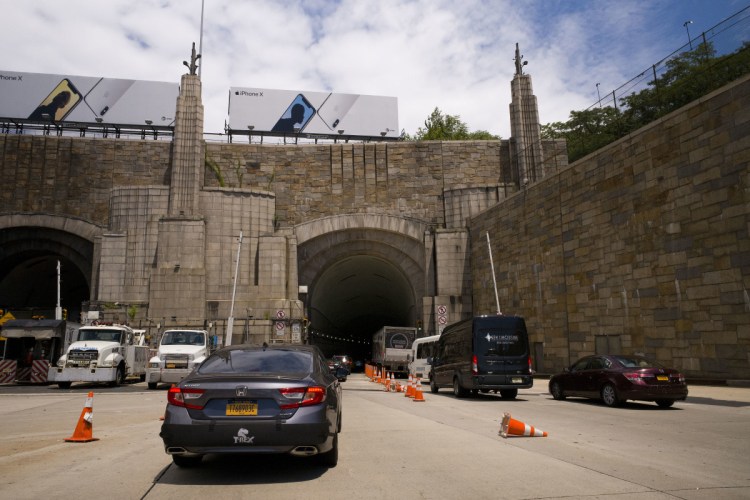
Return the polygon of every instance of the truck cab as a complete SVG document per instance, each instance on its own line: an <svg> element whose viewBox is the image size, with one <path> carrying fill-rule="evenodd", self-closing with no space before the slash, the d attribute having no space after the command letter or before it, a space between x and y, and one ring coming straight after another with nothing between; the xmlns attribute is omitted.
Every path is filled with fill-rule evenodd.
<svg viewBox="0 0 750 500"><path fill-rule="evenodd" d="M114 324L83 325L79 330L75 341L71 343L67 350L48 371L48 382L57 383L60 388L69 388L73 382L106 382L113 386L121 385L128 377L144 378L148 353L148 347L144 345L143 337L137 335L129 326Z"/></svg>
<svg viewBox="0 0 750 500"><path fill-rule="evenodd" d="M146 380L149 389L156 389L159 383L175 384L179 382L192 371L194 367L203 362L209 353L209 336L206 330L180 329L170 329L163 332L156 356L151 358L147 369Z"/></svg>

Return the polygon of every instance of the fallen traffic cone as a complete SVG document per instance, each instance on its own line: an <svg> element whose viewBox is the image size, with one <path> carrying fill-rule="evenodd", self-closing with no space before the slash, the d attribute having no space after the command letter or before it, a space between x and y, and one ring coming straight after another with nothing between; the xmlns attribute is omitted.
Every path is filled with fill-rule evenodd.
<svg viewBox="0 0 750 500"><path fill-rule="evenodd" d="M423 396L421 385L421 378L417 378L413 401L416 402L424 402L425 400Z"/></svg>
<svg viewBox="0 0 750 500"><path fill-rule="evenodd" d="M511 418L511 414L506 412L503 417L499 434L506 439L509 435L514 436L547 437L548 433L534 428L534 427L517 420Z"/></svg>
<svg viewBox="0 0 750 500"><path fill-rule="evenodd" d="M76 427L72 436L64 439L67 442L89 442L99 440L93 437L93 392L89 392L83 409L80 416Z"/></svg>

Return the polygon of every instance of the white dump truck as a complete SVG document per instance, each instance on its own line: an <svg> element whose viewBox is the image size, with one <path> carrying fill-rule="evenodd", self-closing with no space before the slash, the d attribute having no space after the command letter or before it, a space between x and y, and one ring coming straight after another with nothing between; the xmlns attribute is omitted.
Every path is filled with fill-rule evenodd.
<svg viewBox="0 0 750 500"><path fill-rule="evenodd" d="M178 383L192 371L194 367L203 362L210 352L209 334L203 330L181 329L170 329L163 333L156 356L150 359L146 377L148 389L156 389L159 383Z"/></svg>
<svg viewBox="0 0 750 500"><path fill-rule="evenodd" d="M94 324L80 327L75 341L70 344L66 351L48 371L48 382L55 383L61 388L69 388L73 382L106 382L113 386L121 385L127 378L135 377L145 380L149 349L145 342L145 335L137 333L127 325L111 324Z"/></svg>

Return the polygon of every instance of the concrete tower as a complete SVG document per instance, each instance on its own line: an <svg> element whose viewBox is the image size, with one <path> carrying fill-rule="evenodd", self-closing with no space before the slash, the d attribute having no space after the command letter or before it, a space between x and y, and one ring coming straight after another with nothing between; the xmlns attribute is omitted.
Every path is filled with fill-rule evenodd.
<svg viewBox="0 0 750 500"><path fill-rule="evenodd" d="M512 101L510 105L511 129L511 148L513 159L513 165L517 168L519 185L523 186L529 183L538 181L545 176L543 164L543 153L537 101L533 93L531 76L523 73L523 66L527 64L520 52L518 44L516 44L515 57L515 73L511 83Z"/></svg>

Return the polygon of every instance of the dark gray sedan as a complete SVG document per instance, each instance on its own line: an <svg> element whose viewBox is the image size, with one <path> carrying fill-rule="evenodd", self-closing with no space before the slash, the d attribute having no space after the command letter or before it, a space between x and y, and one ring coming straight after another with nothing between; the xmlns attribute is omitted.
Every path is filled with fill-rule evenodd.
<svg viewBox="0 0 750 500"><path fill-rule="evenodd" d="M342 390L335 373L331 373L320 350L316 346L289 344L229 346L216 351L199 367L168 392L168 403L160 435L163 439L166 452L171 455L175 464L181 467L198 466L204 454L257 454L272 453L314 457L316 463L333 468L338 462L338 434L341 429L342 405Z"/></svg>

